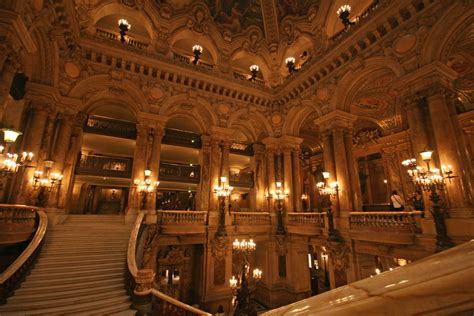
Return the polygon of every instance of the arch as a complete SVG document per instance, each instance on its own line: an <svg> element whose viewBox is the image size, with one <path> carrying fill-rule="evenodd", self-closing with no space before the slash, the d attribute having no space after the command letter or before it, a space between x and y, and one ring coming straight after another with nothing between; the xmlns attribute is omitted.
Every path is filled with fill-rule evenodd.
<svg viewBox="0 0 474 316"><path fill-rule="evenodd" d="M185 47L185 53L191 55L192 55L192 46L195 44L200 44L203 48L203 56L205 59L206 55L211 58L213 64L216 64L218 59L219 53L217 46L214 42L211 37L205 36L203 34L197 33L186 27L182 27L174 31L172 36L172 40L170 44L171 50L176 49L176 45L181 42L181 45L185 45L190 47Z"/></svg>
<svg viewBox="0 0 474 316"><path fill-rule="evenodd" d="M451 50L457 39L465 33L466 27L474 24L474 17L473 10L466 10L466 7L460 3L457 3L452 7L441 17L436 21L438 21L432 29L425 41L425 44L422 50L421 55L422 65L428 64L435 61L446 61L447 55Z"/></svg>
<svg viewBox="0 0 474 316"><path fill-rule="evenodd" d="M56 46L53 41L49 41L41 28L44 21L39 21L30 31L32 37L37 47L36 53L30 57L24 55L25 61L31 62L31 69L25 69L26 71L30 71L30 73L32 81L52 85L57 81L58 75L58 65L59 65Z"/></svg>
<svg viewBox="0 0 474 316"><path fill-rule="evenodd" d="M113 114L107 117L115 118L122 120L127 120L135 122L137 121L136 114L133 110L128 103L119 98L112 98L114 99L107 98L97 100L86 105L87 106L83 109L85 113L90 114L94 114L97 110L102 109L103 112L105 107L108 113L112 113L114 107L121 109L119 116L113 116Z"/></svg>
<svg viewBox="0 0 474 316"><path fill-rule="evenodd" d="M349 105L349 101L354 92L358 90L363 83L367 82L367 78L380 71L387 70L393 73L396 78L400 77L404 74L404 70L398 62L392 58L386 57L374 57L365 61L365 66L362 70L355 72L347 72L338 84L333 94L333 97L330 102L330 109L335 110L336 109L346 111Z"/></svg>
<svg viewBox="0 0 474 316"><path fill-rule="evenodd" d="M232 128L236 125L240 125L241 127L245 127L246 131L251 133L252 137L252 141L258 141L262 138L266 136L273 136L273 130L267 118L263 116L260 112L256 111L252 111L252 112L247 109L241 109L232 113L232 114L227 120L226 128ZM239 118L243 115L245 115L245 124L243 121L239 121Z"/></svg>
<svg viewBox="0 0 474 316"><path fill-rule="evenodd" d="M201 133L203 132L202 127L196 119L191 115L184 114L180 113L174 113L168 119L166 125L166 127L171 128L175 128L186 131L191 132L197 133ZM176 127L177 123L174 122L179 120L182 121L183 119L186 120L184 124L178 127ZM172 126L169 125L172 124ZM190 126L192 127L187 127Z"/></svg>
<svg viewBox="0 0 474 316"><path fill-rule="evenodd" d="M161 106L158 114L170 117L177 114L192 117L198 124L202 133L206 133L209 127L218 125L218 120L217 115L213 112L211 104L207 100L200 98L190 98L188 94L182 94L173 96L167 99Z"/></svg>
<svg viewBox="0 0 474 316"><path fill-rule="evenodd" d="M267 82L271 72L271 71L266 62L264 58L259 55L251 53L246 50L239 48L232 54L231 58L230 63L233 69L237 69L245 71L245 73L249 73L249 67L254 64L258 65L263 78Z"/></svg>
<svg viewBox="0 0 474 316"><path fill-rule="evenodd" d="M69 93L70 97L82 99L87 106L103 99L116 100L120 100L120 103L126 104L136 116L138 112L149 112L149 106L147 100L140 89L131 81L124 79L111 81L109 75L102 74L86 78L76 83Z"/></svg>
<svg viewBox="0 0 474 316"><path fill-rule="evenodd" d="M307 117L313 114L317 115L318 117L322 115L321 109L319 108L310 101L301 102L301 106L293 106L287 115L285 121L283 125L282 131L283 135L299 136L301 127L303 123Z"/></svg>

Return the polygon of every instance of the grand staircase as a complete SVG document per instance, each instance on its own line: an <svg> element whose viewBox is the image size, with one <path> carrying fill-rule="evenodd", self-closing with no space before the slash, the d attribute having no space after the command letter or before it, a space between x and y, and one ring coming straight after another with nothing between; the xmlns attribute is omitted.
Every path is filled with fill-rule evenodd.
<svg viewBox="0 0 474 316"><path fill-rule="evenodd" d="M90 215L69 215L65 223L54 226L49 229L45 239L43 248L35 265L19 289L15 291L15 295L9 298L6 305L0 307L0 315L63 315L67 314L102 315L118 314L123 315L134 315L134 311L130 310L131 301L125 289L126 253L132 224L124 224L124 216Z"/></svg>

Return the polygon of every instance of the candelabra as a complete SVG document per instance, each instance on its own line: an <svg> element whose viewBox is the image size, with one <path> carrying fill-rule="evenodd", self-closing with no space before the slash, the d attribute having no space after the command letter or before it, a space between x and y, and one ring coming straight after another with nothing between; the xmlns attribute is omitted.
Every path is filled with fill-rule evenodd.
<svg viewBox="0 0 474 316"><path fill-rule="evenodd" d="M17 137L23 133L10 129L3 129L4 137L4 141L5 145L0 147L0 177L8 177L17 172L21 169L26 166L32 161L33 157L33 152L23 152L20 156L14 152L10 152L12 144L16 141Z"/></svg>
<svg viewBox="0 0 474 316"><path fill-rule="evenodd" d="M194 45L192 48L194 56L194 58L192 62L195 66L199 60L201 55L203 51L203 50L202 46L198 45Z"/></svg>
<svg viewBox="0 0 474 316"><path fill-rule="evenodd" d="M131 24L125 19L119 19L118 22L118 24L120 32L120 41L124 44L126 40L125 39L126 34L131 28Z"/></svg>
<svg viewBox="0 0 474 316"><path fill-rule="evenodd" d="M44 207L46 199L45 192L50 192L57 188L61 186L63 175L59 173L49 173L55 161L49 160L44 160L44 171L38 170L35 171L32 180L32 187L34 191L39 191L36 200L36 206Z"/></svg>
<svg viewBox="0 0 474 316"><path fill-rule="evenodd" d="M352 25L356 23L350 21L349 18L349 16L351 11L351 7L348 5L342 5L337 11L337 13L343 24L346 29L349 25Z"/></svg>
<svg viewBox="0 0 474 316"><path fill-rule="evenodd" d="M158 191L159 181L152 182L152 180L150 179L152 171L148 169L147 168L144 172L144 180L135 179L134 181L134 185L138 192L142 197L142 200L141 209L146 209L147 201L149 195L153 193Z"/></svg>
<svg viewBox="0 0 474 316"><path fill-rule="evenodd" d="M429 193L429 198L433 203L431 212L434 218L437 235L436 237L437 241L436 244L438 252L439 251L452 247L453 243L448 235L445 220L445 210L440 207L440 195L437 190L444 191L446 185L445 181L447 180L451 183L451 179L455 177L451 165L442 166L441 170L437 168L431 168L430 163L433 151L427 150L419 154L426 164L426 168L418 166L415 158L408 159L403 161L402 165L406 167L408 174L415 185L419 187L424 191Z"/></svg>
<svg viewBox="0 0 474 316"><path fill-rule="evenodd" d="M322 172L324 181L316 183L316 185L320 195L326 198L328 202L327 212L328 224L328 239L332 241L338 241L339 237L334 227L334 221L332 207L332 203L331 199L337 195L339 190L339 186L337 182L327 183L329 182L330 172Z"/></svg>
<svg viewBox="0 0 474 316"><path fill-rule="evenodd" d="M276 190L273 190L267 193L266 196L267 200L270 201L270 199L274 199L276 201L277 207L277 234L279 235L283 235L286 233L285 230L283 223L283 212L285 200L289 195L289 191L284 189L283 190L282 183L280 182L276 182Z"/></svg>
<svg viewBox="0 0 474 316"><path fill-rule="evenodd" d="M225 236L227 235L225 225L225 207L226 201L229 197L233 189L233 187L229 186L227 183L227 177L221 177L220 180L220 185L214 187L214 192L217 196L219 201L219 222L218 229L216 233L217 236Z"/></svg>
<svg viewBox="0 0 474 316"><path fill-rule="evenodd" d="M287 59L286 57L285 63L287 67L290 74L294 73L295 72L299 70L296 68L295 61L296 61L294 57L288 57Z"/></svg>
<svg viewBox="0 0 474 316"><path fill-rule="evenodd" d="M249 283L258 282L262 276L263 271L255 267L252 271L252 275L249 275L250 267L248 260L248 255L256 250L256 244L251 238L249 241L245 240L240 241L236 239L233 243L233 250L242 255L242 269L239 277L232 276L232 277L229 281L229 285L233 293L233 304L235 308L234 315L256 315L255 307L251 303L251 293L256 289L249 286Z"/></svg>
<svg viewBox="0 0 474 316"><path fill-rule="evenodd" d="M259 66L257 65L252 65L250 66L251 78L250 76L249 81L257 80L256 79L257 75L259 71Z"/></svg>

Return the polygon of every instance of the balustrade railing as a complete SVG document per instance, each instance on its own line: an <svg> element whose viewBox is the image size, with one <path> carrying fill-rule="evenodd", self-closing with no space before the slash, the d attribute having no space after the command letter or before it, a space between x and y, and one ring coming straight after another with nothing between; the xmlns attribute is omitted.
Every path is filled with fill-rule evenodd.
<svg viewBox="0 0 474 316"><path fill-rule="evenodd" d="M257 85L261 86L265 86L265 81L259 78L256 78L251 81L249 81L249 76L251 75L245 75L237 72L233 72L234 78L237 79L241 80L248 81Z"/></svg>
<svg viewBox="0 0 474 316"><path fill-rule="evenodd" d="M193 58L194 57L190 57L179 54L180 53L173 52L173 59L184 63L189 64L192 62ZM214 65L204 62L201 60L199 60L197 64L197 66L199 66L210 71L212 71L214 67Z"/></svg>
<svg viewBox="0 0 474 316"><path fill-rule="evenodd" d="M162 225L206 225L206 216L207 212L201 211L185 211L167 210L158 211L159 223Z"/></svg>
<svg viewBox="0 0 474 316"><path fill-rule="evenodd" d="M159 179L163 181L170 181L188 183L200 183L200 165L188 165L171 163L165 162L161 162L160 164Z"/></svg>
<svg viewBox="0 0 474 316"><path fill-rule="evenodd" d="M92 175L125 178L130 178L131 176L133 164L133 159L131 158L117 157L101 155L91 155L81 154L77 162L76 170L76 174Z"/></svg>
<svg viewBox="0 0 474 316"><path fill-rule="evenodd" d="M304 212L306 213L298 212L290 212L286 214L288 215L287 220L288 225L296 225L307 226L307 225L320 227L321 228L325 227L325 215L324 213L314 212Z"/></svg>
<svg viewBox="0 0 474 316"><path fill-rule="evenodd" d="M107 30L99 28L96 28L96 35L101 38L103 38L114 41L120 41L120 36L119 32L114 32ZM126 38L126 44L140 49L146 49L149 45L145 43L127 35Z"/></svg>
<svg viewBox="0 0 474 316"><path fill-rule="evenodd" d="M176 145L181 146L195 148L202 148L201 135L199 134L170 128L166 128L165 133L163 137L162 142L164 144Z"/></svg>
<svg viewBox="0 0 474 316"><path fill-rule="evenodd" d="M38 219L38 224L33 237L29 244L16 260L4 271L0 275L0 305L6 303L6 299L14 293L15 289L19 287L21 283L29 272L37 257L40 251L47 228L48 223L48 219L46 214L35 207L23 205L8 205L4 204L0 206L0 210L4 211L10 209L14 209L18 211L23 208L26 212L33 213ZM24 216L21 216L21 221L24 221ZM7 216L9 218L7 221L11 221L11 217ZM25 216L29 218L29 214Z"/></svg>
<svg viewBox="0 0 474 316"><path fill-rule="evenodd" d="M267 212L232 212L233 222L236 225L270 225L270 214Z"/></svg>
<svg viewBox="0 0 474 316"><path fill-rule="evenodd" d="M418 232L418 225L417 221L421 218L423 212L419 211L412 211L408 212L350 212L350 230L381 231L385 232L389 231L406 232L413 233Z"/></svg>
<svg viewBox="0 0 474 316"><path fill-rule="evenodd" d="M253 151L253 147L251 143L243 142L233 141L230 146L230 153L236 154L249 156L253 156L254 152Z"/></svg>
<svg viewBox="0 0 474 316"><path fill-rule="evenodd" d="M29 239L36 229L37 208L32 206L9 204L0 204L0 244L11 244L24 241Z"/></svg>
<svg viewBox="0 0 474 316"><path fill-rule="evenodd" d="M229 182L230 180L230 185L236 187L241 187L252 188L254 185L254 176L253 172L242 172L238 173L232 174L230 176Z"/></svg>
<svg viewBox="0 0 474 316"><path fill-rule="evenodd" d="M84 128L84 132L105 135L118 137L132 139L136 139L137 134L136 131L136 124L132 122L126 121L117 120L95 115L91 115L87 120Z"/></svg>

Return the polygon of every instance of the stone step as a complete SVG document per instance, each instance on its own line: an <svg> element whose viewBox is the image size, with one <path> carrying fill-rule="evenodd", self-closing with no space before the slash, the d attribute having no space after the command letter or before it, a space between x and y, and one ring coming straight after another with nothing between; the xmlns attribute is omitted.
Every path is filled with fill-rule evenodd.
<svg viewBox="0 0 474 316"><path fill-rule="evenodd" d="M68 306L69 307L96 302L96 303L100 303L106 300L115 300L124 301L129 298L125 294L125 290L117 290L113 291L107 291L107 292L89 295L83 295L76 297L71 297L59 299L39 301L38 302L26 301L28 300L11 303L0 309L2 311L11 311L9 312L18 311L23 311L43 309L57 308L61 308L65 310L65 311L69 310Z"/></svg>
<svg viewBox="0 0 474 316"><path fill-rule="evenodd" d="M122 241L114 242L88 242L76 243L78 242L72 243L48 243L43 246L43 250L57 250L55 249L61 250L74 249L80 252L82 248L92 248L90 247L99 248L107 247L110 248L123 248L128 246L128 239L126 242Z"/></svg>
<svg viewBox="0 0 474 316"><path fill-rule="evenodd" d="M79 252L72 250L67 251L51 250L46 250L43 252L41 257L67 257L71 256L72 257L76 257L82 255L105 255L120 254L126 251L126 248L121 249L111 248L106 252L92 248L91 249Z"/></svg>
<svg viewBox="0 0 474 316"><path fill-rule="evenodd" d="M115 272L104 273L97 275L87 275L87 273L84 273L83 276L71 277L64 279L42 279L44 278L30 280L30 276L27 277L22 286L26 287L33 286L46 286L50 285L50 286L67 284L72 283L77 283L88 282L93 281L106 280L110 278L124 277L124 271L118 271L120 272L113 271Z"/></svg>
<svg viewBox="0 0 474 316"><path fill-rule="evenodd" d="M16 295L40 294L45 293L77 290L87 288L91 289L102 286L115 285L119 285L123 287L125 283L124 275L119 277L111 278L104 280L99 280L95 281L83 282L75 284L69 283L70 284L50 285L44 285L30 286L26 287L22 285L19 289L15 291Z"/></svg>
<svg viewBox="0 0 474 316"><path fill-rule="evenodd" d="M107 256L82 257L74 260L74 264L80 265L99 264L103 264L117 262L122 262L124 265L126 261L126 255L125 253L121 255ZM58 268L71 264L71 261L66 258L62 259L49 260L46 256L45 258L40 258L36 264L35 263L35 268L45 267Z"/></svg>
<svg viewBox="0 0 474 316"><path fill-rule="evenodd" d="M59 299L73 297L77 297L83 295L99 293L117 290L124 290L124 285L120 281L115 284L109 284L101 286L91 287L87 286L87 285L80 288L66 290L62 288L57 289L54 291L45 291L34 293L25 293L20 290L22 289L16 291L14 296L8 299L8 303L12 303L24 301L37 301Z"/></svg>
<svg viewBox="0 0 474 316"><path fill-rule="evenodd" d="M26 278L31 281L44 279L48 280L52 280L70 278L81 277L85 275L89 276L93 276L100 275L106 273L111 273L118 272L125 273L124 268L125 270L125 263L119 267L113 267L115 266L110 267L104 266L106 267L100 267L96 269L83 269L79 271L75 270L64 271L58 272L52 272L48 270L44 271L39 270L41 271L35 270Z"/></svg>

